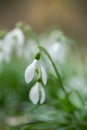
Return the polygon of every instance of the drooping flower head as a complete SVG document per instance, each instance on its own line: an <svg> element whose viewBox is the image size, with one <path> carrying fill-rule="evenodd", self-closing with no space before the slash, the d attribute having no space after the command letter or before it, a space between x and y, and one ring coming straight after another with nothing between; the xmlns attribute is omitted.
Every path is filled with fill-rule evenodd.
<svg viewBox="0 0 87 130"><path fill-rule="evenodd" d="M15 48L17 55L17 56L21 56L22 54L22 50L24 49L22 49L24 42L24 35L22 30L18 28L16 28L14 29L6 34L6 35L3 40L3 50L6 54L10 56L12 52L13 46Z"/></svg>
<svg viewBox="0 0 87 130"><path fill-rule="evenodd" d="M35 59L33 60L32 64L31 64L27 67L25 71L25 76L24 74L25 78L26 83L27 83L31 82L35 75L37 75L37 81L33 87L31 89L29 95L29 97L32 102L32 103L37 104L39 101L41 105L45 100L46 96L45 97L45 92L43 88L42 83L43 81L44 86L47 82L47 76L46 72L44 68L40 62L40 52L35 55Z"/></svg>
<svg viewBox="0 0 87 130"><path fill-rule="evenodd" d="M45 92L41 83L40 82L36 82L36 83L31 89L29 95L29 97L33 104L37 104L39 101L41 105L45 100L46 97Z"/></svg>
<svg viewBox="0 0 87 130"><path fill-rule="evenodd" d="M37 53L34 60L33 60L32 64L31 64L26 68L25 73L25 79L26 83L27 83L31 82L35 75L35 74L39 75L40 73L42 80L42 81L44 84L44 86L47 82L47 76L46 72L44 68L40 62L39 60L40 58L39 54Z"/></svg>

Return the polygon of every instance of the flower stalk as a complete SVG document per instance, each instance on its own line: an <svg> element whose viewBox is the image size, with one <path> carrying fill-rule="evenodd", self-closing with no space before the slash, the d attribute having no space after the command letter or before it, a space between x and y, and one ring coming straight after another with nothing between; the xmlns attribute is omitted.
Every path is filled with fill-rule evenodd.
<svg viewBox="0 0 87 130"><path fill-rule="evenodd" d="M37 47L41 50L40 51L44 52L49 59L54 69L57 76L57 79L60 84L60 85L62 88L62 89L64 92L66 96L66 98L68 105L71 105L72 107L72 104L69 99L69 95L64 87L61 76L59 73L59 72L54 62L49 53L44 47L40 46ZM77 119L76 115L73 113L75 118Z"/></svg>
<svg viewBox="0 0 87 130"><path fill-rule="evenodd" d="M63 90L66 95L68 102L70 103L69 99L68 98L68 94L63 85L62 80L62 79L56 66L54 62L49 53L44 47L40 46L38 48L46 54L46 55L49 59L54 69L57 76L58 82L59 82L61 87L62 87Z"/></svg>

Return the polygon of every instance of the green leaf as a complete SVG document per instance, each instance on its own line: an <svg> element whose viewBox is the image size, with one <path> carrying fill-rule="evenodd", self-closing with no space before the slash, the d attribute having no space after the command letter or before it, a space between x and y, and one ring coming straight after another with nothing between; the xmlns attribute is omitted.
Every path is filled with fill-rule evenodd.
<svg viewBox="0 0 87 130"><path fill-rule="evenodd" d="M48 123L40 122L39 123L35 123L28 125L21 129L22 130L55 130L59 127L58 126L52 123Z"/></svg>

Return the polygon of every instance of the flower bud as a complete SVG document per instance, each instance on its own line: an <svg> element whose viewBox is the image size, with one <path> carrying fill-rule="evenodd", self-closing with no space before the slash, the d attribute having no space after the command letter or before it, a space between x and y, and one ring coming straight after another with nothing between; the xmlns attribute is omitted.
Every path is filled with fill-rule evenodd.
<svg viewBox="0 0 87 130"><path fill-rule="evenodd" d="M39 53L38 51L35 56L35 59L39 60L41 55L40 51Z"/></svg>

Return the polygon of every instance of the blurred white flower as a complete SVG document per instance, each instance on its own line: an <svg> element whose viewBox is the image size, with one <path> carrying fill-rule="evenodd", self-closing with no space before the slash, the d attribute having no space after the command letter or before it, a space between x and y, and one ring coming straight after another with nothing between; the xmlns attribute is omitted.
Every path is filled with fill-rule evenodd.
<svg viewBox="0 0 87 130"><path fill-rule="evenodd" d="M0 39L0 63L3 59L3 55L2 48L2 41Z"/></svg>
<svg viewBox="0 0 87 130"><path fill-rule="evenodd" d="M34 55L37 50L37 46L36 42L32 39L28 39L26 42L25 49L24 47L24 51L23 55L24 53L24 58L27 60L32 61L32 57L34 57Z"/></svg>
<svg viewBox="0 0 87 130"><path fill-rule="evenodd" d="M65 46L65 45L56 41L56 42L51 45L50 45L48 49L52 57L55 61L59 61L60 63L64 63L63 62L65 58L66 53Z"/></svg>
<svg viewBox="0 0 87 130"><path fill-rule="evenodd" d="M10 59L9 55L6 53L4 49L5 49L3 44L3 40L0 40L0 63L2 63L4 61L8 62Z"/></svg>
<svg viewBox="0 0 87 130"><path fill-rule="evenodd" d="M47 75L45 70L41 64L40 64L39 60L35 59L34 59L32 63L33 64L31 64L27 67L25 71L25 75L24 75L26 83L32 82L31 81L34 77L35 74L40 74L41 73L43 83L46 84L47 80Z"/></svg>
<svg viewBox="0 0 87 130"><path fill-rule="evenodd" d="M76 77L72 77L71 80L70 78L68 82L70 87L75 90L78 91L81 95L85 94L83 95L87 95L87 87L85 78L81 76L74 76Z"/></svg>
<svg viewBox="0 0 87 130"><path fill-rule="evenodd" d="M33 104L38 104L36 103L40 102L40 104L44 103L46 97L45 92L43 88L43 87L40 82L38 82L31 88L30 92L29 97Z"/></svg>
<svg viewBox="0 0 87 130"><path fill-rule="evenodd" d="M69 49L69 48L66 43L67 43L67 41L62 31L58 30L60 31L56 30L52 32L48 38L48 36L46 37L47 36L43 37L42 36L41 43L49 52L54 61L54 62L62 64L65 62Z"/></svg>
<svg viewBox="0 0 87 130"><path fill-rule="evenodd" d="M8 33L7 34L4 38L4 42L7 43L9 44L7 45L19 44L17 45L22 45L24 42L24 35L21 29L17 28L14 29Z"/></svg>
<svg viewBox="0 0 87 130"><path fill-rule="evenodd" d="M0 62L4 61L9 62L11 57L11 54L13 50L13 49L17 52L15 52L17 56L22 56L23 54L23 49L24 39L24 35L21 29L17 28L14 29L6 34L6 36L1 40L0 41Z"/></svg>
<svg viewBox="0 0 87 130"><path fill-rule="evenodd" d="M8 32L6 36L4 37L3 42L4 49L5 53L11 55L11 53L14 46L16 48L16 52L18 55L19 57L22 53L23 48L22 47L24 43L24 35L21 29L17 28L13 29L12 31Z"/></svg>

